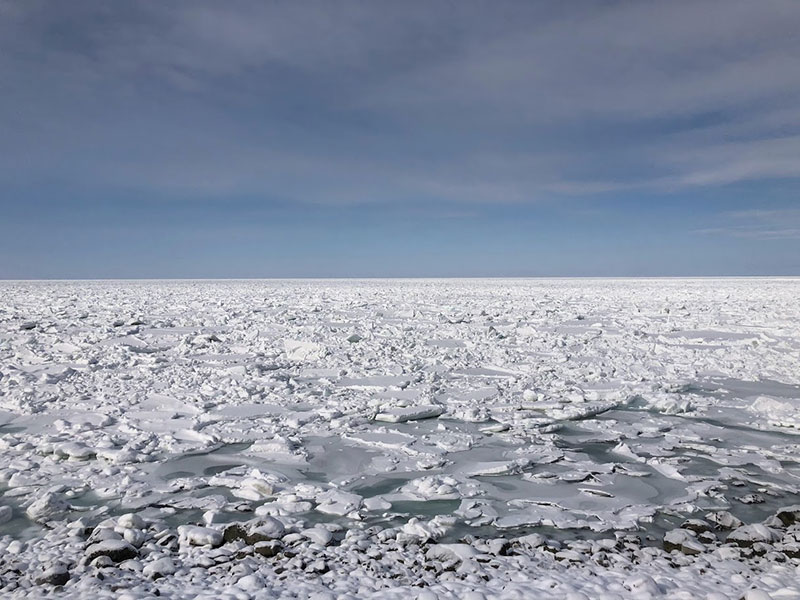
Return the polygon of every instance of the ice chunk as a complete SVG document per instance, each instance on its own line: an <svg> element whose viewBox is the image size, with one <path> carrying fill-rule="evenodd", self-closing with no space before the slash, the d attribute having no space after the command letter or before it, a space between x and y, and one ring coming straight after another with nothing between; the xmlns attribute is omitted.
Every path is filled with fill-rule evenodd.
<svg viewBox="0 0 800 600"><path fill-rule="evenodd" d="M365 509L369 511L376 511L387 510L391 508L391 503L380 497L371 497L363 500L362 504Z"/></svg>
<svg viewBox="0 0 800 600"><path fill-rule="evenodd" d="M304 361L316 358L320 358L324 352L323 347L319 344L314 342L286 339L284 342L284 349L288 359L295 361Z"/></svg>
<svg viewBox="0 0 800 600"><path fill-rule="evenodd" d="M800 428L800 401L766 396L760 396L754 401L750 407L751 411L762 416L771 424L777 426Z"/></svg>
<svg viewBox="0 0 800 600"><path fill-rule="evenodd" d="M530 460L522 458L508 461L499 461L477 462L464 467L463 473L470 476L489 476L506 475L515 473L519 473L530 464Z"/></svg>
<svg viewBox="0 0 800 600"><path fill-rule="evenodd" d="M316 500L318 503L316 510L323 513L342 516L359 509L362 503L362 498L360 495L339 490L328 490L317 495Z"/></svg>
<svg viewBox="0 0 800 600"><path fill-rule="evenodd" d="M382 409L375 415L374 420L383 422L395 423L439 417L444 411L444 407L437 405L416 405L418 406L387 408Z"/></svg>
<svg viewBox="0 0 800 600"><path fill-rule="evenodd" d="M215 547L221 545L223 540L223 536L221 531L207 527L193 526L186 526L178 526L178 533L181 540L191 545L200 546L205 545Z"/></svg>
<svg viewBox="0 0 800 600"><path fill-rule="evenodd" d="M469 544L461 543L456 543L446 544L438 543L430 546L425 554L427 558L443 561L456 560L460 562L466 560L472 559L481 554Z"/></svg>
<svg viewBox="0 0 800 600"><path fill-rule="evenodd" d="M677 467L657 458L651 458L646 461L648 465L649 465L665 477L682 481L686 481L686 479L680 472Z"/></svg>
<svg viewBox="0 0 800 600"><path fill-rule="evenodd" d="M301 532L303 536L312 542L320 545L321 546L327 546L332 542L333 538L332 533L326 529L320 526L306 529Z"/></svg>
<svg viewBox="0 0 800 600"><path fill-rule="evenodd" d="M414 516L400 528L407 537L419 539L423 541L437 540L443 537L450 529L455 521L451 518L438 516L428 521L422 521Z"/></svg>
<svg viewBox="0 0 800 600"><path fill-rule="evenodd" d="M64 518L69 510L69 505L60 497L54 493L47 493L36 500L27 508L26 513L32 520L43 523L52 520L58 520Z"/></svg>
<svg viewBox="0 0 800 600"><path fill-rule="evenodd" d="M645 462L645 458L636 454L630 447L629 445L623 442L618 443L611 451L621 456L628 458L637 462Z"/></svg>
<svg viewBox="0 0 800 600"><path fill-rule="evenodd" d="M77 460L87 460L95 456L95 450L80 442L65 442L56 445L54 448L54 455L66 457Z"/></svg>
<svg viewBox="0 0 800 600"><path fill-rule="evenodd" d="M356 432L343 435L343 437L348 440L370 446L381 448L391 448L398 449L409 446L415 442L417 438L411 435L385 430L377 430L373 431Z"/></svg>
<svg viewBox="0 0 800 600"><path fill-rule="evenodd" d="M6 523L12 519L13 515L13 509L9 506L0 506L0 525Z"/></svg>
<svg viewBox="0 0 800 600"><path fill-rule="evenodd" d="M145 526L145 522L142 517L137 514L133 513L128 513L120 516L117 520L117 524L121 527L133 529L141 529Z"/></svg>

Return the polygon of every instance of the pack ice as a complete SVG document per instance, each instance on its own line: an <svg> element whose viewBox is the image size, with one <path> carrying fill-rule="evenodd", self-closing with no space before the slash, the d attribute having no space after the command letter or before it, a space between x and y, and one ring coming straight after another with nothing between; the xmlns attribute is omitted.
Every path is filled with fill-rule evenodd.
<svg viewBox="0 0 800 600"><path fill-rule="evenodd" d="M725 599L800 599L800 279L498 280L0 282L0 595L4 598L381 598Z"/></svg>

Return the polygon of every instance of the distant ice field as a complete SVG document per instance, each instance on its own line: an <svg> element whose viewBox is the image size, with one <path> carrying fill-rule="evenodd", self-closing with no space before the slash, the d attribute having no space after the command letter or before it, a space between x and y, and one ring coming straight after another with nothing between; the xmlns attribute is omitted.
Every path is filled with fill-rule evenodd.
<svg viewBox="0 0 800 600"><path fill-rule="evenodd" d="M0 593L11 596L119 597L119 589L136 597L274 597L338 596L396 598L526 597L532 589L562 598L800 598L800 531L786 509L800 502L800 279L451 279L445 280L319 280L0 282Z"/></svg>

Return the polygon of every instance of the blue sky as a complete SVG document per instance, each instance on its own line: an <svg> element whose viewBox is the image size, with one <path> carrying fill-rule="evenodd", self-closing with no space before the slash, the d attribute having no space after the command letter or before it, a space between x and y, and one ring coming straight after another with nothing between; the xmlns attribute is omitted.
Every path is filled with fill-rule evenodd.
<svg viewBox="0 0 800 600"><path fill-rule="evenodd" d="M800 3L794 1L554 2L451 1L365 2L54 2L0 0L0 278L144 277L800 275Z"/></svg>

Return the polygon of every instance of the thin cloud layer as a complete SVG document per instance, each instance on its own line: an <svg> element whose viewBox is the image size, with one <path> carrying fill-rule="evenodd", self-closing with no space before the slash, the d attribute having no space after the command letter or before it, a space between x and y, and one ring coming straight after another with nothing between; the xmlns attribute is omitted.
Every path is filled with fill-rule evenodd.
<svg viewBox="0 0 800 600"><path fill-rule="evenodd" d="M350 2L175 2L126 4L77 0L69 3L5 2L0 5L0 117L4 135L0 141L0 178L16 183L47 178L184 196L223 196L234 193L259 194L292 202L333 203L397 203L409 199L475 203L522 202L635 190L669 191L764 179L799 178L800 35L800 5L793 1L628 3Z"/></svg>
<svg viewBox="0 0 800 600"><path fill-rule="evenodd" d="M757 240L795 240L800 239L800 209L770 210L750 209L752 210L730 211L720 216L725 226L700 229L697 233L713 235L718 235Z"/></svg>
<svg viewBox="0 0 800 600"><path fill-rule="evenodd" d="M485 0L332 1L178 0L147 2L0 0L0 277L192 277L800 274L800 91L800 3L794 0L722 0L529 2Z"/></svg>

